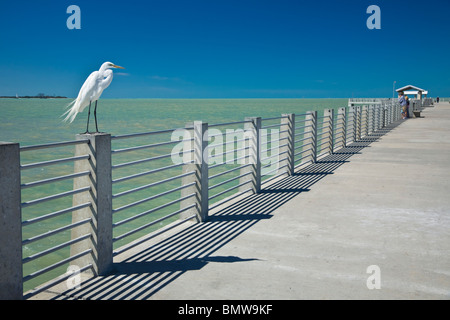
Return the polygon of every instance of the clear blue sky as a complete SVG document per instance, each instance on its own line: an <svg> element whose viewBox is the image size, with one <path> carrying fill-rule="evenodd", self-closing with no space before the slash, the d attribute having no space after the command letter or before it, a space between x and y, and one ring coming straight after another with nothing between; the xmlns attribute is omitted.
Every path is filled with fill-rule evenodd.
<svg viewBox="0 0 450 320"><path fill-rule="evenodd" d="M80 1L30 1L2 1L0 12L0 95L33 95L40 93L63 95L75 97L85 78L105 61L111 61L127 69L116 70L112 84L103 94L104 98L309 98L392 97L393 80L397 82L396 87L412 84L429 90L431 96L450 96L450 1L380 0L287 1L283 0L214 0ZM67 7L73 3L81 8L81 30L70 30L66 27ZM369 30L365 24L370 15L365 10L373 3L381 8L381 30Z"/></svg>

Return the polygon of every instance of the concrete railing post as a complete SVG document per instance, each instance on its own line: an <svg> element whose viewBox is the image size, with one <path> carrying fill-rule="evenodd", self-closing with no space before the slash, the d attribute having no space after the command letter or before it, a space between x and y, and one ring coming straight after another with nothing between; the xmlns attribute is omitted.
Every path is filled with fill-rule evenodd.
<svg viewBox="0 0 450 320"><path fill-rule="evenodd" d="M317 111L308 111L305 120L306 118L305 126L307 127L305 131L304 137L309 139L305 139L304 148L310 148L309 151L305 152L305 159L310 159L313 164L317 161Z"/></svg>
<svg viewBox="0 0 450 320"><path fill-rule="evenodd" d="M336 139L341 147L346 147L346 126L347 118L346 109L347 108L343 107L338 109L338 113L337 122L336 128L338 128L336 134L337 134Z"/></svg>
<svg viewBox="0 0 450 320"><path fill-rule="evenodd" d="M362 121L362 108L361 106L357 106L356 109L356 128L355 137L355 141L359 141L361 139Z"/></svg>
<svg viewBox="0 0 450 320"><path fill-rule="evenodd" d="M76 156L89 154L89 159L75 162L74 167L75 173L89 171L91 175L74 178L74 189L90 186L91 190L87 192L80 193L73 196L73 205L76 206L84 203L91 202L91 206L80 210L74 211L72 215L72 222L75 223L81 220L91 218L91 223L82 225L74 228L71 233L72 239L91 233L91 238L87 240L71 245L71 257L91 248L93 253L89 255L85 255L71 262L81 268L91 263L94 271L97 275L102 275L106 274L111 270L113 262L112 223L112 183L111 160L111 134L101 133L93 134L80 134L76 136L77 140L89 139L89 143L77 144L75 151Z"/></svg>
<svg viewBox="0 0 450 320"><path fill-rule="evenodd" d="M380 130L383 126L383 105L381 104L377 106L377 130Z"/></svg>
<svg viewBox="0 0 450 320"><path fill-rule="evenodd" d="M286 168L284 170L290 175L294 175L294 152L295 130L295 114L282 114L281 124L280 129L280 147L280 151L281 157L286 159L280 162L280 167Z"/></svg>
<svg viewBox="0 0 450 320"><path fill-rule="evenodd" d="M369 108L367 105L362 107L362 136L367 136L369 133Z"/></svg>
<svg viewBox="0 0 450 320"><path fill-rule="evenodd" d="M21 201L21 196L20 155L19 143L14 143L0 142L0 300L21 300L23 297L23 279L22 256L22 234Z"/></svg>
<svg viewBox="0 0 450 320"><path fill-rule="evenodd" d="M185 188L181 190L181 198L193 193L196 193L194 200L191 198L181 201L180 208L183 209L192 205L193 201L196 205L195 207L182 212L181 217L186 217L194 215L195 213L197 222L203 222L207 220L209 207L208 176L208 123L204 123L200 121L194 121L193 126L188 124L186 127L193 129L192 134L193 143L190 141L185 142L185 148L189 150L193 147L193 163L183 165L183 173L194 172L194 174L182 178L182 186L194 182L196 183L190 187Z"/></svg>
<svg viewBox="0 0 450 320"><path fill-rule="evenodd" d="M239 184L245 183L244 185L239 187L239 191L241 192L249 188L249 183L244 182L251 180L251 186L254 193L260 193L261 189L261 175L262 177L261 168L261 132L262 122L261 117L246 117L244 121L249 121L244 124L244 133L245 137L244 146L248 148L248 156L246 159L245 164L251 164L245 167L240 170L240 175L243 175L239 180ZM251 172L250 174L247 172Z"/></svg>
<svg viewBox="0 0 450 320"><path fill-rule="evenodd" d="M369 133L373 133L376 129L375 124L376 115L375 110L376 112L375 105L371 105L369 110L370 114L370 126Z"/></svg>
<svg viewBox="0 0 450 320"><path fill-rule="evenodd" d="M326 137L325 141L323 145L322 150L326 150L327 153L332 154L334 149L334 129L333 131L334 125L334 109L325 109L324 112L323 126L323 130L324 134L323 133L322 137Z"/></svg>
<svg viewBox="0 0 450 320"><path fill-rule="evenodd" d="M356 120L357 115L356 112L356 108L355 106L351 106L350 108L349 106L349 113L347 127L347 141L348 143L350 139L352 143L356 141Z"/></svg>

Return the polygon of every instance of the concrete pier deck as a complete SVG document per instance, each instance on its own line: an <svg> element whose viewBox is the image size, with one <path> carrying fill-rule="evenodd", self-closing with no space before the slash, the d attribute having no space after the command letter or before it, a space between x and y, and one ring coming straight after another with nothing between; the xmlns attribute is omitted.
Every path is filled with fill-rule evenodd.
<svg viewBox="0 0 450 320"><path fill-rule="evenodd" d="M262 193L250 196L215 210L208 222L188 225L138 246L133 250L115 257L115 272L109 276L97 277L83 282L79 288L68 290L65 282L30 299L271 299L450 299L450 103L441 103L422 112L422 117L400 121L306 167L299 170L295 175L283 178L265 188ZM379 283L379 289L369 289L367 283ZM368 270L368 266L376 266L380 272Z"/></svg>

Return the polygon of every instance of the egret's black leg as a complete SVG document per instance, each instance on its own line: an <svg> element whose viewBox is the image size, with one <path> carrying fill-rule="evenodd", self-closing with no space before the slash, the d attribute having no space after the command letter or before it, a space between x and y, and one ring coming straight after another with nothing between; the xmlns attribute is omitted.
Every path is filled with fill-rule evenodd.
<svg viewBox="0 0 450 320"><path fill-rule="evenodd" d="M91 103L90 101L88 113L87 124L87 128L85 134L88 133L89 133L88 127L89 127L90 110L91 108Z"/></svg>
<svg viewBox="0 0 450 320"><path fill-rule="evenodd" d="M98 113L96 113L97 107L97 102L98 100L95 101L94 115L95 119L96 130L97 134L99 132L98 129L97 122L97 118L96 114Z"/></svg>

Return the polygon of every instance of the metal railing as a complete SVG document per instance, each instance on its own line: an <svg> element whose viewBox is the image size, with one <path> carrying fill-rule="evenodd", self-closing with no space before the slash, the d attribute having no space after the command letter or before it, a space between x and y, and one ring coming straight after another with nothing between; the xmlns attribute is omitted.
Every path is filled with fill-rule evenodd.
<svg viewBox="0 0 450 320"><path fill-rule="evenodd" d="M194 174L194 171L181 173L181 167L185 164L181 163L167 165L167 160L173 156L171 150L178 141L172 141L170 135L178 129L171 129L135 134L130 134L111 137L112 143L117 145L112 147L112 196L113 236L112 240L115 248L114 254L118 254L142 242L137 240L157 229L162 224L166 225L176 220L177 216L191 207L179 208L180 202L195 196L195 192L179 197L183 189L190 187L195 183L181 184L181 180ZM124 148L122 140L127 140ZM189 220L184 218L183 222ZM189 154L193 150L188 150Z"/></svg>
<svg viewBox="0 0 450 320"><path fill-rule="evenodd" d="M107 273L111 268L114 256L132 248L155 236L189 221L206 221L210 211L237 197L260 192L261 188L280 177L293 174L296 168L307 165L376 131L400 118L400 109L395 100L383 100L381 103L324 110L322 115L313 110L302 114L286 114L270 118L250 117L241 121L213 124L198 122L188 124L183 128L114 136L108 134L78 135L75 141L21 147L17 144L0 144L0 170L8 172L0 177L0 195L8 194L8 201L3 207L10 208L4 215L9 228L0 235L1 247L9 246L5 254L12 261L20 254L20 265L10 269L20 274L20 281L14 280L18 293L9 293L14 296L22 295L24 289L35 288L28 294L34 294L72 277L67 267L76 266L78 272L89 271L94 275ZM18 229L20 241L5 232ZM22 217L19 228L14 225L16 216ZM21 183L17 191L13 184L18 178ZM18 198L21 204L15 206Z"/></svg>
<svg viewBox="0 0 450 320"><path fill-rule="evenodd" d="M88 144L90 140L77 140L57 143L28 146L20 148L21 158L27 163L21 163L20 168L22 173L21 192L22 232L24 237L22 241L23 251L22 263L24 271L23 283L31 282L31 286L40 282L39 278L47 279L49 273L51 278L56 280L47 284L43 289L68 278L67 269L70 262L92 253L92 248L88 248L75 254L70 254L70 248L78 243L88 240L93 236L90 232L76 235L72 234L75 228L92 223L92 218L86 218L74 222L68 214L76 214L78 210L91 207L92 203L88 201L73 205L72 200L74 195L90 192L92 187L88 185L75 187L73 180L90 175L90 171L84 171L66 174L74 169L69 167L80 161L89 161L91 155L87 154L52 159L43 161L33 161L33 156L27 156L33 151L37 151L34 156L40 152L44 155L51 154L62 154L66 152L73 155L73 145ZM79 265L80 272L92 268L92 264ZM59 192L54 194L47 194L55 190ZM46 264L42 263L42 258L46 258ZM47 226L54 226L53 229ZM59 153L54 149L59 149Z"/></svg>

